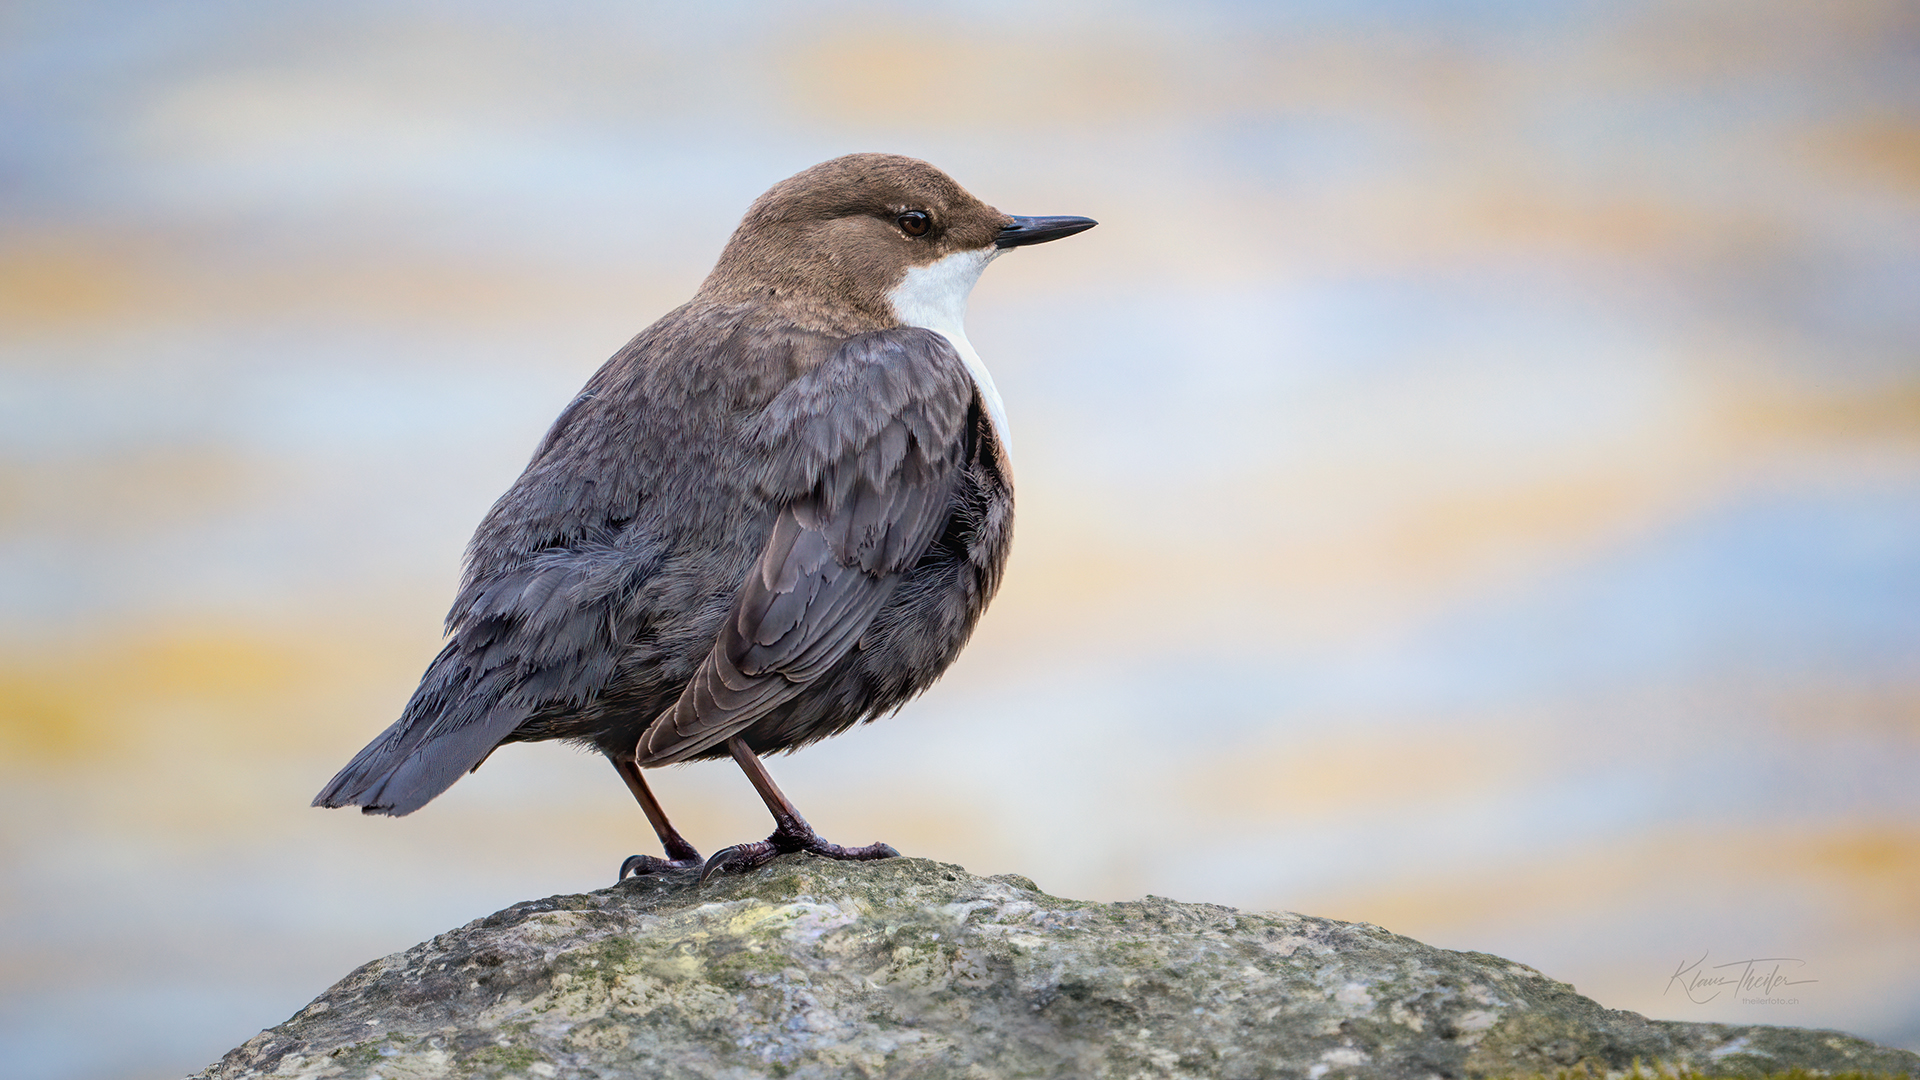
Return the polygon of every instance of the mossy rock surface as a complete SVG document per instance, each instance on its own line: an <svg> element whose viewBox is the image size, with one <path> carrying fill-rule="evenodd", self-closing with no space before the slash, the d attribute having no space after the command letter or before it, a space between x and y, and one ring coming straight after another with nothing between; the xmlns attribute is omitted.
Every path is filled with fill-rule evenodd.
<svg viewBox="0 0 1920 1080"><path fill-rule="evenodd" d="M1420 1078L1629 1073L1635 1065L1752 1078L1792 1069L1920 1076L1920 1056L1829 1031L1664 1022L1605 1008L1530 968L1489 955L1436 949L1370 925L1162 900L1096 904L1050 897L1019 876L984 878L926 859L843 864L800 855L700 887L691 873L631 881L594 893L525 902L358 969L288 1021L253 1038L198 1076L207 1080L273 1077L843 1078L1150 1077Z"/></svg>

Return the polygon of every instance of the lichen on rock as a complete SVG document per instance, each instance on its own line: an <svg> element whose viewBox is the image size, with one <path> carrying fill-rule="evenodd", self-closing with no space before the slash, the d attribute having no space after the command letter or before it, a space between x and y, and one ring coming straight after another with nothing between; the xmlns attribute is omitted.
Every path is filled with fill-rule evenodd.
<svg viewBox="0 0 1920 1080"><path fill-rule="evenodd" d="M1532 969L1491 955L1440 950L1369 925L1160 899L1096 905L1048 896L1017 874L986 878L921 858L844 864L796 854L751 873L698 885L691 873L635 879L599 892L524 902L356 970L292 1018L232 1051L198 1080L255 1078L624 1077L1280 1077L1317 1080L1626 1072L1637 1064L1752 1077L1788 1069L1920 1075L1920 1057L1833 1032L1656 1021L1603 1007Z"/></svg>

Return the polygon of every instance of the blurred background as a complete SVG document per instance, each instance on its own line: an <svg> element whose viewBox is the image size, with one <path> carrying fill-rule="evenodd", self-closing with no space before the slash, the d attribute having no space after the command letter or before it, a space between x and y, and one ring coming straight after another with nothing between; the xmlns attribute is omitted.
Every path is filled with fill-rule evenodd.
<svg viewBox="0 0 1920 1080"><path fill-rule="evenodd" d="M1920 1050L1920 9L1909 2L1046 4L175 3L22 1L0 10L0 1076L63 1080L180 1075L284 1018L357 965L524 898L607 887L622 858L655 842L607 763L554 744L513 747L407 820L308 809L313 792L396 715L436 645L466 537L560 408L607 355L694 290L749 201L775 181L831 155L879 149L926 157L1005 211L1098 217L1099 230L997 262L974 294L969 333L998 376L1016 436L1020 526L1007 584L961 663L904 713L771 766L826 836L1033 878L1056 895L1102 900L1157 895L1353 920L1530 964L1608 1005L1662 1018L1829 1026ZM704 851L765 834L769 821L738 770L721 762L654 774L676 822ZM1674 973L1781 957L1784 1005L1690 999Z"/></svg>

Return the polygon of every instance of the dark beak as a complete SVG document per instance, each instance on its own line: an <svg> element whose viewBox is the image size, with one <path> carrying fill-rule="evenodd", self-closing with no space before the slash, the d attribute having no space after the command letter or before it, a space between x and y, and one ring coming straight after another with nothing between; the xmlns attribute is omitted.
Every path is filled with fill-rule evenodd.
<svg viewBox="0 0 1920 1080"><path fill-rule="evenodd" d="M1011 216L1011 222L1000 229L996 235L995 247L1003 249L1046 242L1075 234L1093 227L1098 223L1091 218L1071 216L1034 217Z"/></svg>

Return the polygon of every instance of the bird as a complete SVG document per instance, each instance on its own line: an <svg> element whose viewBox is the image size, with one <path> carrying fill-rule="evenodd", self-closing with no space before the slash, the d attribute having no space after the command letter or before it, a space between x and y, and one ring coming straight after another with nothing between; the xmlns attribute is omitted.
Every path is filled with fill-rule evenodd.
<svg viewBox="0 0 1920 1080"><path fill-rule="evenodd" d="M856 153L817 164L777 183L750 206L695 295L616 351L553 422L521 474L475 529L440 650L397 720L353 757L312 803L400 817L421 808L507 743L560 740L604 753L642 809L665 854L627 857L617 878L699 868L699 879L753 869L786 852L864 861L898 856L887 843L844 848L821 837L774 781L760 756L794 750L894 711L928 688L959 655L1001 582L1012 538L1014 493L1010 435L1001 395L963 328L968 295L987 264L1010 250L1074 235L1098 224L1088 217L1002 214L926 161L892 154ZM738 763L774 818L773 833L704 858L672 825L642 770L728 756Z"/></svg>

